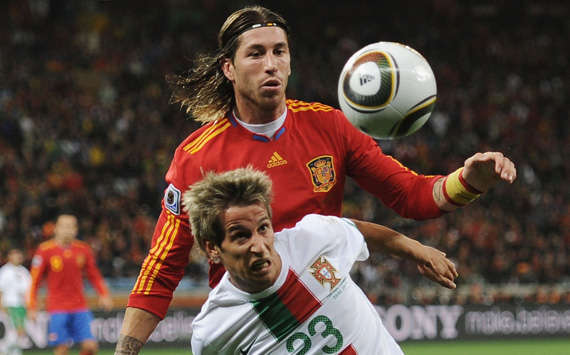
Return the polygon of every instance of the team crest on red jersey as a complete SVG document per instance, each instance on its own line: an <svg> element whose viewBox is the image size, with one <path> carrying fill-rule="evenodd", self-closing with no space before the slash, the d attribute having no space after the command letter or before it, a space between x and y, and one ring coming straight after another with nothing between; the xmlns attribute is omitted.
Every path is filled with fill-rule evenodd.
<svg viewBox="0 0 570 355"><path fill-rule="evenodd" d="M310 266L309 271L315 278L323 287L325 283L329 283L331 291L339 282L341 278L337 278L335 274L337 271L334 267L324 256L321 256Z"/></svg>
<svg viewBox="0 0 570 355"><path fill-rule="evenodd" d="M334 168L333 157L329 155L323 155L315 158L306 164L307 168L309 169L314 187L314 192L327 192L335 185L336 181L335 171Z"/></svg>
<svg viewBox="0 0 570 355"><path fill-rule="evenodd" d="M50 257L50 262L51 270L55 272L58 272L62 271L63 267L63 261L60 255L54 255Z"/></svg>

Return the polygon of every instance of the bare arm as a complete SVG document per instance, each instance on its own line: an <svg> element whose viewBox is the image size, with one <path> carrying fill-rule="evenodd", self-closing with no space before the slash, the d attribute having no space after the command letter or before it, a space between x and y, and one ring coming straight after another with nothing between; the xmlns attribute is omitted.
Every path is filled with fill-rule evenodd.
<svg viewBox="0 0 570 355"><path fill-rule="evenodd" d="M127 306L120 335L115 350L115 355L131 355L138 354L141 349L160 321L159 317L147 311L138 308L128 307Z"/></svg>
<svg viewBox="0 0 570 355"><path fill-rule="evenodd" d="M443 286L452 289L456 287L454 280L458 275L454 264L447 258L444 253L434 248L426 246L415 240L409 238L389 228L376 224L357 220L353 220L360 231L365 237L368 245L374 250L387 252L416 262L419 270L422 275Z"/></svg>
<svg viewBox="0 0 570 355"><path fill-rule="evenodd" d="M101 296L100 296L98 301L99 307L103 308L105 311L109 311L113 309L113 301L112 297L108 294L107 295Z"/></svg>

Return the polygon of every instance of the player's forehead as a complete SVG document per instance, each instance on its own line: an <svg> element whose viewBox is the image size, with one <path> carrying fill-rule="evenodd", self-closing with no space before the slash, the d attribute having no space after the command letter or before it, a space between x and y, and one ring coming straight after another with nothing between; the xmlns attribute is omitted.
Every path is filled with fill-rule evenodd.
<svg viewBox="0 0 570 355"><path fill-rule="evenodd" d="M259 46L268 48L272 48L278 46L288 46L288 40L286 32L281 27L275 26L270 27L262 27L249 30L246 31L240 35L239 40L238 51L253 47Z"/></svg>
<svg viewBox="0 0 570 355"><path fill-rule="evenodd" d="M245 227L254 227L263 222L269 219L268 212L264 205L260 203L243 206L238 205L230 206L223 212L223 222L226 233Z"/></svg>
<svg viewBox="0 0 570 355"><path fill-rule="evenodd" d="M17 249L13 249L9 251L8 255L11 256L22 256L23 254L23 252L21 250Z"/></svg>
<svg viewBox="0 0 570 355"><path fill-rule="evenodd" d="M60 215L58 218L56 223L60 225L75 225L77 224L77 220L75 216L71 215Z"/></svg>

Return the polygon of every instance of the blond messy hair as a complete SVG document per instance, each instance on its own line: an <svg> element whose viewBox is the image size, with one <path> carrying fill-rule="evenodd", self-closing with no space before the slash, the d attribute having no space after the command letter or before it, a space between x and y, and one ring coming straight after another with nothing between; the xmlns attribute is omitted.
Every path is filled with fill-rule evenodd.
<svg viewBox="0 0 570 355"><path fill-rule="evenodd" d="M246 206L261 203L267 210L271 219L272 183L270 179L265 173L249 167L241 168L221 173L208 172L203 179L190 186L188 190L183 194L183 206L189 217L192 232L198 242L201 249L205 251L205 241L209 241L215 245L220 246L225 237L225 232L221 218L224 211L233 206Z"/></svg>

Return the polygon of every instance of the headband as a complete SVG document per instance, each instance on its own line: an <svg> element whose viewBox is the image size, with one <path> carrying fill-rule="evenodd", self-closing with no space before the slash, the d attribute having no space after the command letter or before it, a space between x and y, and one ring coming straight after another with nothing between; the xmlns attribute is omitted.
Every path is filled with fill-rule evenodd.
<svg viewBox="0 0 570 355"><path fill-rule="evenodd" d="M245 28L237 34L236 38L237 37L247 31L250 30L263 27L278 27L282 28L287 34L289 32L287 26L280 22L265 22L263 23L257 23Z"/></svg>
<svg viewBox="0 0 570 355"><path fill-rule="evenodd" d="M225 41L223 41L223 37L219 39L219 44L220 48L223 48L234 41L242 34L250 30L265 27L280 27L285 31L288 36L289 30L287 25L282 22L278 21L268 21L266 22L258 23L251 25L245 26L236 32L230 37Z"/></svg>

